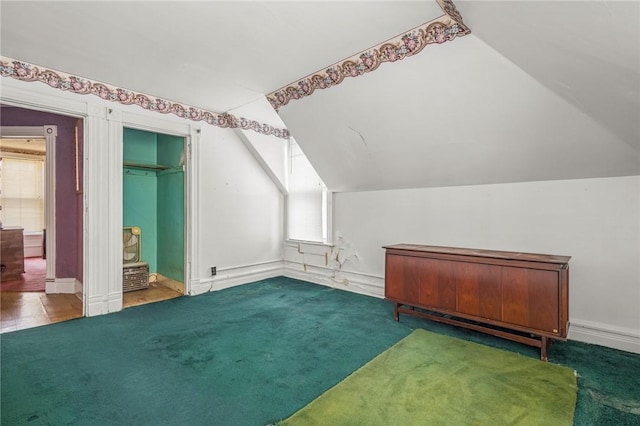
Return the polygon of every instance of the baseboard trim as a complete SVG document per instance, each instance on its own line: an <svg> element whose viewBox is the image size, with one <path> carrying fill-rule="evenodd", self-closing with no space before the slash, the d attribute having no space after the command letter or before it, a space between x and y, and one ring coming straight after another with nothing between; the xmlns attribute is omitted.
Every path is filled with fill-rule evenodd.
<svg viewBox="0 0 640 426"><path fill-rule="evenodd" d="M586 343L594 344L635 353L640 353L640 332L636 330L608 325L584 320L572 319L570 324L568 336L569 339Z"/></svg>
<svg viewBox="0 0 640 426"><path fill-rule="evenodd" d="M83 283L76 279L75 282L74 293L82 295L83 293Z"/></svg>
<svg viewBox="0 0 640 426"><path fill-rule="evenodd" d="M239 266L218 268L218 275L207 279L201 279L197 281L192 281L189 295L193 296L213 291L218 291L223 289L283 275L283 260L275 260L273 261L261 262L253 264Z"/></svg>
<svg viewBox="0 0 640 426"><path fill-rule="evenodd" d="M108 308L108 303L100 297L90 298L87 302L87 308L86 306L85 316L89 317L101 315L109 313Z"/></svg>
<svg viewBox="0 0 640 426"><path fill-rule="evenodd" d="M107 295L106 299L102 296L89 297L86 306L85 316L89 317L112 313L121 311L123 308L123 292L112 292Z"/></svg>
<svg viewBox="0 0 640 426"><path fill-rule="evenodd" d="M82 284L77 284L78 280L74 278L56 278L53 280L47 280L45 283L45 294L75 294L77 286Z"/></svg>
<svg viewBox="0 0 640 426"><path fill-rule="evenodd" d="M320 266L314 266L293 261L284 261L284 276L297 279L342 290L379 298L384 298L384 278L371 275L349 271L341 271L337 272L331 268Z"/></svg>

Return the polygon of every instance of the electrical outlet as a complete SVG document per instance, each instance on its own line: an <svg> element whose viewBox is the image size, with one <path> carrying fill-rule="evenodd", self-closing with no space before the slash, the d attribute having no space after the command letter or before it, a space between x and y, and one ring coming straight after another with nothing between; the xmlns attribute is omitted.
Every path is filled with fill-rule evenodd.
<svg viewBox="0 0 640 426"><path fill-rule="evenodd" d="M214 276L217 274L217 270L216 266L212 266L210 269L211 271L211 275Z"/></svg>

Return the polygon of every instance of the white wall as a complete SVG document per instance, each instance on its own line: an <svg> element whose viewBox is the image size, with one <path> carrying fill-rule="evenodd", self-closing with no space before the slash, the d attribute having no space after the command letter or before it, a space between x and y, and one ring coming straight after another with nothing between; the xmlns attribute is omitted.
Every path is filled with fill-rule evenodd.
<svg viewBox="0 0 640 426"><path fill-rule="evenodd" d="M199 188L201 219L199 240L201 249L200 274L202 284L210 281L213 289L221 288L225 279L235 279L235 274L248 272L250 266L264 265L260 270L267 268L274 271L275 276L281 274L283 232L283 196L278 188L233 131L206 126L202 130L200 148L200 177ZM217 276L208 278L210 266L216 266L218 271Z"/></svg>
<svg viewBox="0 0 640 426"><path fill-rule="evenodd" d="M640 176L570 180L454 187L339 193L334 195L334 228L337 246L344 248L344 261L340 273L335 273L335 262L316 274L316 281L348 290L364 292L381 297L383 293L384 253L382 246L399 243L409 243L542 253L573 256L570 262L570 338L640 352ZM324 255L299 254L296 246L284 252L291 265L303 260L318 267L306 266L306 271L322 270L324 262Z"/></svg>
<svg viewBox="0 0 640 426"><path fill-rule="evenodd" d="M288 186L287 159L288 155L289 143L288 139L278 138L253 131L237 129L236 132L252 154L282 192L286 194ZM287 128L276 112L264 96L263 96L252 102L228 112L238 117L242 117L279 128Z"/></svg>
<svg viewBox="0 0 640 426"><path fill-rule="evenodd" d="M341 192L522 182L620 176L640 174L640 160L637 146L627 143L600 123L535 80L524 71L472 34L441 45L430 45L419 54L392 64L383 64L375 71L360 77L347 79L339 85L293 102L279 109L279 114L329 189ZM571 78L557 84L573 85ZM628 89L623 85L618 90L623 92ZM613 105L608 109L615 110L620 105Z"/></svg>

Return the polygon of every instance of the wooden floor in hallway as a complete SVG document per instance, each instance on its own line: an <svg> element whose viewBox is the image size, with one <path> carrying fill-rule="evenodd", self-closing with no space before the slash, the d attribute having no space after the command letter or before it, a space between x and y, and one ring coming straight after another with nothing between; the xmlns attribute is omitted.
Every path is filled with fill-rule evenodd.
<svg viewBox="0 0 640 426"><path fill-rule="evenodd" d="M0 292L0 333L15 331L79 318L83 316L82 302L79 297L74 294L46 294L42 292ZM150 283L149 288L125 293L123 295L123 308L166 300L182 296L179 292L159 282L157 283Z"/></svg>
<svg viewBox="0 0 640 426"><path fill-rule="evenodd" d="M82 317L82 301L74 294L47 294L43 292L0 292L0 329L2 333L40 326Z"/></svg>

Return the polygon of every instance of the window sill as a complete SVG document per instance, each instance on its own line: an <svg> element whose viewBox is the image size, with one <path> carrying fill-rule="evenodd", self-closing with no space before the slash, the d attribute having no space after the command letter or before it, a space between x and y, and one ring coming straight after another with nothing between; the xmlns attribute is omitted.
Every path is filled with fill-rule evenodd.
<svg viewBox="0 0 640 426"><path fill-rule="evenodd" d="M326 242L304 241L306 240L294 240L289 239L285 240L284 244L291 247L298 247L302 245L314 246L325 247L330 247L330 248L334 246L332 243Z"/></svg>

